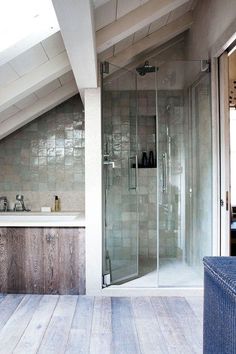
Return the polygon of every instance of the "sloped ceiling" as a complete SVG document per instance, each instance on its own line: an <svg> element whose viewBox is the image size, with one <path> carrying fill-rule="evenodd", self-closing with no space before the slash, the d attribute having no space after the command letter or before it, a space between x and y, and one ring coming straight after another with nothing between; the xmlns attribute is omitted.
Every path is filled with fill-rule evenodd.
<svg viewBox="0 0 236 354"><path fill-rule="evenodd" d="M0 139L72 96L79 92L78 82L72 72L70 47L67 46L68 34L64 34L64 26L61 25L62 33L56 28L52 29L45 34L34 38L27 42L22 42L13 48L9 48L4 54L0 53ZM120 67L131 65L139 60L143 60L143 56L166 43L190 28L192 21L192 11L195 5L195 0L101 0L94 0L94 16L97 54L100 61L106 60ZM77 0L81 2L90 0Z"/></svg>

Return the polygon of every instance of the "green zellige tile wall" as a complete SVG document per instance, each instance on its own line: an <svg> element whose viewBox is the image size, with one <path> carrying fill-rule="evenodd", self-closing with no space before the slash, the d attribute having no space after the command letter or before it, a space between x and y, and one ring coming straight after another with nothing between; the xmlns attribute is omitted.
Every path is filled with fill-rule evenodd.
<svg viewBox="0 0 236 354"><path fill-rule="evenodd" d="M76 95L33 121L4 139L0 143L0 195L6 195L10 202L14 202L16 193L23 193L28 203L32 210L39 210L42 205L53 206L54 194L58 195L61 199L61 204L62 210L84 210L84 116L82 104L79 96Z"/></svg>

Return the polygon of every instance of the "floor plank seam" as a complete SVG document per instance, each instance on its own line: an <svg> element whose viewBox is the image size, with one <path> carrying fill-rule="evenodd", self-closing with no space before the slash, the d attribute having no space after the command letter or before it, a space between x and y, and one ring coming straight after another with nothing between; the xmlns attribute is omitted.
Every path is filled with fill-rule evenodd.
<svg viewBox="0 0 236 354"><path fill-rule="evenodd" d="M92 336L92 328L94 316L95 299L95 297L93 297L93 298L93 305L92 316L91 321L90 332L90 336L89 334L90 340ZM89 339L89 343L88 354L89 354L91 350L91 340L90 341Z"/></svg>
<svg viewBox="0 0 236 354"><path fill-rule="evenodd" d="M22 299L21 300L10 316L4 325L1 329L1 332L5 326L6 326L8 322L18 309L21 304L26 296L28 295L26 294L17 294L19 295L23 295ZM13 294L7 294L6 298L8 295L15 295Z"/></svg>
<svg viewBox="0 0 236 354"><path fill-rule="evenodd" d="M8 294L5 294L1 293L0 296L0 305L1 303L5 298L7 295Z"/></svg>
<svg viewBox="0 0 236 354"><path fill-rule="evenodd" d="M74 318L76 311L77 306L79 298L78 294L77 297L77 298L75 306L73 315L71 319L70 328L68 332L68 334L66 342L65 349L64 353L66 353L69 341L70 334Z"/></svg>
<svg viewBox="0 0 236 354"><path fill-rule="evenodd" d="M133 299L131 298L130 300L131 304L131 308L133 320L134 325L138 341L139 352L142 354L146 354L142 352L140 342L140 338L138 332L136 323L135 319L135 315L133 307Z"/></svg>
<svg viewBox="0 0 236 354"><path fill-rule="evenodd" d="M50 323L52 319L54 313L59 301L60 296L58 294L57 296L57 300L55 304L55 306L51 314L50 319L51 320L49 320L43 335L41 339L41 342L38 348L37 349L36 354L38 353L40 348L41 344L43 341L45 334L46 333ZM52 295L50 296L54 296L56 295Z"/></svg>
<svg viewBox="0 0 236 354"><path fill-rule="evenodd" d="M79 299L79 295L77 295L77 299L74 312L73 317L72 315L72 320L70 325L70 329L68 333L68 336L65 348L65 353L66 353L68 349L68 345L70 336L70 333L72 329L72 325L75 317L76 311L78 305Z"/></svg>
<svg viewBox="0 0 236 354"><path fill-rule="evenodd" d="M183 332L183 337L184 337L187 344L191 350L191 353L197 353L195 354L201 353L197 350L201 348L198 347L200 343L198 342L199 338L196 339L197 335L196 337L195 335L194 342L191 341L188 334L187 334L184 326L181 320L181 317L179 313L177 311L176 315L175 315L178 321L178 326L179 324L182 334ZM185 309L185 314L184 312L186 322L188 327L188 330L192 332L191 326L191 321L190 317L186 312L186 307ZM194 319L195 320L199 321L198 320L187 301L184 297L183 299L184 299L186 304L185 306L189 308L191 316L192 315ZM197 349L196 348L197 345Z"/></svg>
<svg viewBox="0 0 236 354"><path fill-rule="evenodd" d="M165 336L162 329L160 325L160 321L155 309L153 303L152 299L154 298L152 297L150 297L150 301L153 311L155 317L158 325L158 327L162 336L164 339L165 340ZM167 342L163 343L165 344L165 348L166 352L165 354L171 354L169 350L168 345L165 343ZM161 296L160 299L162 298Z"/></svg>
<svg viewBox="0 0 236 354"><path fill-rule="evenodd" d="M13 354L15 350L21 339L24 334L30 323L37 308L36 306L35 308L32 312L32 315L29 320L23 332L22 332L20 337L18 341L12 351ZM43 296L44 295L41 295L39 303L40 303L41 299L42 301ZM29 298L29 299L33 296L35 295L33 294L31 294Z"/></svg>

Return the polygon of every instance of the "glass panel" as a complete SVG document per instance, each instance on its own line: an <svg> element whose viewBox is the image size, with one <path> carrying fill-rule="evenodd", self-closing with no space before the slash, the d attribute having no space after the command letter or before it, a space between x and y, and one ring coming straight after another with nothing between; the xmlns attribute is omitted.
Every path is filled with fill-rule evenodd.
<svg viewBox="0 0 236 354"><path fill-rule="evenodd" d="M104 257L103 272L112 284L123 284L130 287L148 287L165 286L188 287L202 286L202 259L204 255L211 255L212 193L211 179L212 175L211 146L210 79L210 74L202 70L201 61L189 62L178 61L161 63L158 69L154 60L149 64L145 63L138 75L136 71L131 72L110 65L110 73L103 81L103 144L104 166L103 176L104 194Z"/></svg>
<svg viewBox="0 0 236 354"><path fill-rule="evenodd" d="M103 111L103 145L104 165L103 176L104 198L104 256L103 273L108 280L106 285L117 283L121 283L130 279L138 276L138 240L137 236L138 230L137 195L137 166L136 161L137 149L136 124L137 118L136 95L136 77L135 73L121 69L109 64L110 73L103 81L102 101Z"/></svg>
<svg viewBox="0 0 236 354"><path fill-rule="evenodd" d="M202 286L202 259L204 255L211 255L211 224L212 220L211 205L212 190L211 185L212 166L211 161L211 123L210 100L210 73L201 72L201 62L170 62L160 66L158 74L158 131L159 203L159 286Z"/></svg>
<svg viewBox="0 0 236 354"><path fill-rule="evenodd" d="M138 119L137 139L138 141L138 182L139 232L139 273L140 279L136 280L136 284L141 287L157 287L157 170L156 166L157 148L157 136L156 89L156 67L146 62L149 66L145 75L137 75Z"/></svg>

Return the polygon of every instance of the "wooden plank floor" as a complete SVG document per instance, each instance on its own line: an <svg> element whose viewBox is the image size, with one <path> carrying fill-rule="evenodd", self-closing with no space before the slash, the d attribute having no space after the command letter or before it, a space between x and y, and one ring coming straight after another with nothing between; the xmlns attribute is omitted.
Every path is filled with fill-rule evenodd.
<svg viewBox="0 0 236 354"><path fill-rule="evenodd" d="M92 354L156 354L160 353L167 354L185 354L202 353L202 298L198 297L116 297L112 298L102 297L43 295L0 295L0 354L13 353L17 354L42 353Z"/></svg>

